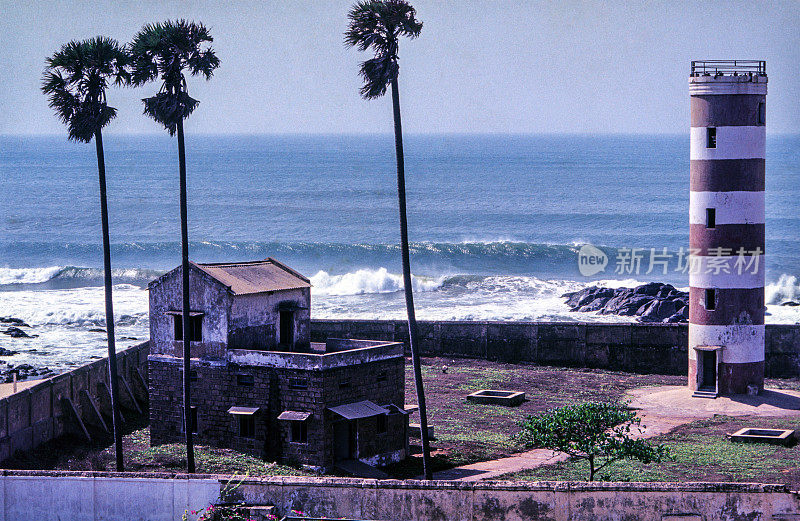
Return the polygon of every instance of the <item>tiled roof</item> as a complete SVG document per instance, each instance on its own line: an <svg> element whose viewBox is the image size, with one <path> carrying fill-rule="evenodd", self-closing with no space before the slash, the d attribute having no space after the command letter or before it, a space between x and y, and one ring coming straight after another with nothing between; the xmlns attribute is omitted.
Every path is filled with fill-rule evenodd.
<svg viewBox="0 0 800 521"><path fill-rule="evenodd" d="M229 288L236 295L240 295L301 288L307 288L311 286L309 279L305 277L272 258L260 261L233 263L205 264L193 264L198 268Z"/></svg>

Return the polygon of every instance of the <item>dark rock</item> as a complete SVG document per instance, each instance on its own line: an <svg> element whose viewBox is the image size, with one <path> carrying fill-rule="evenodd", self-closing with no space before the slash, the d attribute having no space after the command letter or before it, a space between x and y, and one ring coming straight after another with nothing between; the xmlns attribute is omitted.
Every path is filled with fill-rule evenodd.
<svg viewBox="0 0 800 521"><path fill-rule="evenodd" d="M611 299L600 312L602 314L614 314L626 316L634 316L639 309L652 298L642 294L634 295L622 294Z"/></svg>
<svg viewBox="0 0 800 521"><path fill-rule="evenodd" d="M675 314L662 320L662 322L667 323L683 323L688 321L689 320L680 313L675 313Z"/></svg>
<svg viewBox="0 0 800 521"><path fill-rule="evenodd" d="M0 347L0 356L9 356L17 354L19 352L10 350Z"/></svg>
<svg viewBox="0 0 800 521"><path fill-rule="evenodd" d="M90 327L89 332L95 332L106 333L106 330L102 328L91 328Z"/></svg>
<svg viewBox="0 0 800 521"><path fill-rule="evenodd" d="M17 327L9 327L2 333L12 337L13 338L33 338L28 333Z"/></svg>
<svg viewBox="0 0 800 521"><path fill-rule="evenodd" d="M783 303L782 302L781 306L792 306L790 307L800 306L800 303L799 303L795 301L788 301Z"/></svg>
<svg viewBox="0 0 800 521"><path fill-rule="evenodd" d="M672 288L672 286L656 282L650 283L638 286L634 289L634 293L637 294L649 296L657 296L659 292L662 288L667 287Z"/></svg>
<svg viewBox="0 0 800 521"><path fill-rule="evenodd" d="M572 311L589 312L596 312L600 314L613 314L625 316L638 316L642 322L659 322L668 320L685 322L688 317L688 293L678 290L669 284L653 282L632 288L606 288L594 286L575 292L566 293L562 296L567 299L566 303Z"/></svg>
<svg viewBox="0 0 800 521"><path fill-rule="evenodd" d="M21 319L13 317L0 317L0 323L8 324L12 324L21 327L31 327Z"/></svg>
<svg viewBox="0 0 800 521"><path fill-rule="evenodd" d="M676 304L670 300L664 300L654 299L647 307L641 315L641 320L649 322L659 322L677 313Z"/></svg>

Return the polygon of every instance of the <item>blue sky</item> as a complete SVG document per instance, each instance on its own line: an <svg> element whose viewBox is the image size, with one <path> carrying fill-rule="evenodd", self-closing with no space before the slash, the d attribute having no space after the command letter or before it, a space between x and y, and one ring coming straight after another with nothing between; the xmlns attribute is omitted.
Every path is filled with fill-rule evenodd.
<svg viewBox="0 0 800 521"><path fill-rule="evenodd" d="M766 59L769 75L768 130L775 133L796 133L800 116L800 1L532 2L418 0L413 2L425 27L419 40L401 42L401 101L406 132L575 133L685 133L688 126L688 72L691 59ZM0 133L47 134L64 132L38 89L45 58L66 41L104 34L127 42L144 23L180 17L201 21L211 28L222 66L210 82L190 78L190 92L202 103L187 125L187 131L206 133L391 133L390 98L368 101L359 98L358 62L369 57L341 43L350 1L174 1L0 0L0 100ZM141 98L158 89L155 85L110 92L110 101L120 112L107 132L125 133L160 132L156 124L141 115Z"/></svg>

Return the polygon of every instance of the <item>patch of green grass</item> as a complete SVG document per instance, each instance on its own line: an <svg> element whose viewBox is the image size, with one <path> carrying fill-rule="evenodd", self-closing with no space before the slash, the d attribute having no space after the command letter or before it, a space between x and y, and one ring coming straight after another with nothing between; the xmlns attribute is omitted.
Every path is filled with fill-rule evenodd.
<svg viewBox="0 0 800 521"><path fill-rule="evenodd" d="M800 482L800 446L787 447L775 445L748 443L733 443L723 435L727 432L732 432L753 423L753 418L734 418L718 416L713 418L701 420L680 427L671 433L653 439L652 443L664 443L669 449L674 460L646 465L635 461L625 460L616 462L601 471L597 479L612 481L750 481L781 483L797 486ZM588 464L582 460L573 459L562 462L501 476L497 479L524 480L588 480ZM774 428L800 429L800 418L770 418L758 421Z"/></svg>

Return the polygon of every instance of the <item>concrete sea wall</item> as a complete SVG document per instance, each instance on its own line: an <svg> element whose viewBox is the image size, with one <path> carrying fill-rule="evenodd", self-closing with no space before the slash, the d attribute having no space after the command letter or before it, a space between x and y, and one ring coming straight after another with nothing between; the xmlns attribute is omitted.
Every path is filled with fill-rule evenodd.
<svg viewBox="0 0 800 521"><path fill-rule="evenodd" d="M111 411L108 360L104 358L55 377L44 380L33 386L4 398L0 399L0 462L4 461L19 450L29 450L68 432L88 438L95 429L111 430ZM126 410L140 412L145 410L147 397L147 359L150 344L146 342L117 353L118 374L120 378L120 399L124 416Z"/></svg>
<svg viewBox="0 0 800 521"><path fill-rule="evenodd" d="M533 520L566 521L634 519L645 521L732 521L761 519L790 520L800 516L800 497L781 485L726 483L675 483L485 482L469 483L291 477L249 478L235 487L229 487L229 479L221 476L145 474L134 473L2 471L0 475L0 521L32 521L66 519L77 521L109 521L113 520L172 521L179 520L185 510L199 510L218 500L225 487L234 489L226 499L242 501L250 505L275 505L278 515L285 515L296 509L315 516L388 521L512 521Z"/></svg>
<svg viewBox="0 0 800 521"><path fill-rule="evenodd" d="M533 363L541 365L588 367L630 372L685 375L688 369L688 328L685 324L528 322L454 321L419 321L422 354L429 356L446 356L480 358L512 363ZM407 342L407 323L400 320L313 320L311 325L312 341L324 341L327 337L365 339ZM800 325L766 325L765 376L783 378L800 377Z"/></svg>

